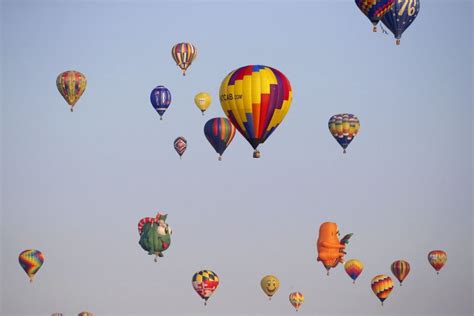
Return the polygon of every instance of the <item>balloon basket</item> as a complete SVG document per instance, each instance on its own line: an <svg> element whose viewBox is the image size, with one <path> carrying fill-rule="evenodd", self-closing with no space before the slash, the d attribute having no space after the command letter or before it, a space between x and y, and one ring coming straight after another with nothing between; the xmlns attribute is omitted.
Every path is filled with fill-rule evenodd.
<svg viewBox="0 0 474 316"><path fill-rule="evenodd" d="M160 116L160 120L163 120L162 116Z"/></svg>
<svg viewBox="0 0 474 316"><path fill-rule="evenodd" d="M397 39L396 41L396 45L400 45L400 39Z"/></svg>
<svg viewBox="0 0 474 316"><path fill-rule="evenodd" d="M218 161L222 161L222 156L219 156L218 159Z"/></svg>
<svg viewBox="0 0 474 316"><path fill-rule="evenodd" d="M372 31L375 32L377 32L377 27L375 26L374 25Z"/></svg>
<svg viewBox="0 0 474 316"><path fill-rule="evenodd" d="M73 107L71 107L70 110L70 112L73 112Z"/></svg>
<svg viewBox="0 0 474 316"><path fill-rule="evenodd" d="M255 150L253 154L253 158L260 158L261 157L261 153L257 150Z"/></svg>

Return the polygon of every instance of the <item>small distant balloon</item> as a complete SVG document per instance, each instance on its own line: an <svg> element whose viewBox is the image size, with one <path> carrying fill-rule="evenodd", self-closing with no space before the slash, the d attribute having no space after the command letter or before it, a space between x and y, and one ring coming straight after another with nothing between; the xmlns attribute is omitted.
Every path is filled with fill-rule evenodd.
<svg viewBox="0 0 474 316"><path fill-rule="evenodd" d="M195 96L194 101L197 107L201 110L202 114L203 116L204 114L204 113L209 107L211 103L212 99L210 94L205 92L200 92Z"/></svg>
<svg viewBox="0 0 474 316"><path fill-rule="evenodd" d="M19 262L21 266L24 270L28 276L31 282L33 282L34 276L39 270L42 266L44 262L44 256L42 252L38 250L30 249L31 250L26 250L20 253L19 258Z"/></svg>
<svg viewBox="0 0 474 316"><path fill-rule="evenodd" d="M50 315L52 316L63 316L63 313L54 313L52 314Z"/></svg>
<svg viewBox="0 0 474 316"><path fill-rule="evenodd" d="M289 299L290 303L292 304L296 311L298 311L304 301L304 295L300 292L292 292L291 294L290 292Z"/></svg>
<svg viewBox="0 0 474 316"><path fill-rule="evenodd" d="M428 260L431 265L437 272L438 275L440 273L439 272L444 266L447 261L447 254L445 251L441 250L434 250L429 252L428 256Z"/></svg>
<svg viewBox="0 0 474 316"><path fill-rule="evenodd" d="M373 25L373 32L377 32L377 28L376 26L384 14L391 10L394 4L394 0L355 0L355 2L358 7L367 17L371 21Z"/></svg>
<svg viewBox="0 0 474 316"><path fill-rule="evenodd" d="M344 265L345 270L346 272L353 281L354 284L356 280L362 272L364 268L363 264L360 260L356 259L349 259Z"/></svg>
<svg viewBox="0 0 474 316"><path fill-rule="evenodd" d="M203 270L196 272L193 276L192 281L192 285L194 289L201 298L204 299L204 305L207 305L207 300L213 295L219 284L219 279L217 275L213 271L207 270Z"/></svg>
<svg viewBox="0 0 474 316"><path fill-rule="evenodd" d="M183 137L179 136L181 137L176 138L174 142L174 147L176 151L180 157L181 158L187 148L187 140Z"/></svg>
<svg viewBox="0 0 474 316"><path fill-rule="evenodd" d="M71 113L73 112L73 108L86 89L87 83L86 77L81 73L77 71L72 70L66 71L58 75L56 82L57 88L60 93L66 101L70 106Z"/></svg>
<svg viewBox="0 0 474 316"><path fill-rule="evenodd" d="M383 303L390 294L393 289L393 282L391 278L389 276L385 275L376 275L371 281L371 287L374 293L379 299L381 302L382 307Z"/></svg>
<svg viewBox="0 0 474 316"><path fill-rule="evenodd" d="M159 85L152 90L150 96L150 100L152 104L152 105L159 115L161 121L163 115L171 103L171 94L169 90L165 87L161 85Z"/></svg>
<svg viewBox="0 0 474 316"><path fill-rule="evenodd" d="M82 312L77 315L79 316L93 316L93 314L89 312Z"/></svg>
<svg viewBox="0 0 474 316"><path fill-rule="evenodd" d="M343 152L346 153L346 149L352 141L359 131L360 125L359 119L353 114L344 113L342 114L337 114L331 117L328 123L329 129L332 135L340 145L343 149Z"/></svg>
<svg viewBox="0 0 474 316"><path fill-rule="evenodd" d="M400 282L400 286L402 286L402 283L408 275L410 271L410 265L407 261L403 260L396 260L398 261L393 262L391 266L391 270L394 275L398 280Z"/></svg>
<svg viewBox="0 0 474 316"><path fill-rule="evenodd" d="M178 67L180 67L182 71L183 76L185 76L186 72L186 71L196 57L197 56L197 52L196 47L189 43L179 43L175 45L174 45L171 52L172 56L176 63Z"/></svg>
<svg viewBox="0 0 474 316"><path fill-rule="evenodd" d="M278 290L280 285L279 279L276 276L270 275L266 275L266 276L262 278L260 284L262 289L268 297L270 301L272 297Z"/></svg>
<svg viewBox="0 0 474 316"><path fill-rule="evenodd" d="M236 130L234 126L228 119L224 118L214 118L207 121L204 127L204 133L207 139L211 145L219 155L218 160L222 160L222 156L227 147L229 146L233 139L235 135Z"/></svg>

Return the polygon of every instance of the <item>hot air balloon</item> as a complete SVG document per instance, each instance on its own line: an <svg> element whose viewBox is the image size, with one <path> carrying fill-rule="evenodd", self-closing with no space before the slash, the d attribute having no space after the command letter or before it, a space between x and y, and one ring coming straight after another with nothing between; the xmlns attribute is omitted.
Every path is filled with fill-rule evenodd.
<svg viewBox="0 0 474 316"><path fill-rule="evenodd" d="M296 311L298 311L301 305L303 304L304 300L304 296L302 293L298 292L292 292L291 294L290 292L289 299L290 303L292 304Z"/></svg>
<svg viewBox="0 0 474 316"><path fill-rule="evenodd" d="M93 314L89 312L82 312L77 315L79 316L93 316Z"/></svg>
<svg viewBox="0 0 474 316"><path fill-rule="evenodd" d="M213 272L209 270L202 270L195 273L192 279L192 285L194 289L203 300L204 298L204 305L207 305L207 300L212 296L214 292L217 288L219 284L219 279L217 275Z"/></svg>
<svg viewBox="0 0 474 316"><path fill-rule="evenodd" d="M400 45L400 40L403 33L412 23L418 15L420 8L420 0L397 0L394 4L390 11L385 14L381 19L383 24L393 33L396 40L396 45Z"/></svg>
<svg viewBox="0 0 474 316"><path fill-rule="evenodd" d="M212 146L219 155L218 160L222 160L222 155L233 139L235 134L235 128L233 124L229 122L226 118L214 118L207 121L204 127L204 133L207 139Z"/></svg>
<svg viewBox="0 0 474 316"><path fill-rule="evenodd" d="M183 76L185 76L186 71L196 57L197 55L197 51L195 47L191 44L189 43L179 43L175 45L174 45L171 52L172 56L176 63L182 70Z"/></svg>
<svg viewBox="0 0 474 316"><path fill-rule="evenodd" d="M52 314L50 315L52 316L63 316L63 313L54 313Z"/></svg>
<svg viewBox="0 0 474 316"><path fill-rule="evenodd" d="M86 89L87 83L86 77L81 73L77 71L69 70L71 71L66 71L58 75L56 82L57 88L60 93L66 101L70 106L71 113L73 112L73 108Z"/></svg>
<svg viewBox="0 0 474 316"><path fill-rule="evenodd" d="M154 261L157 262L157 257L164 257L163 252L169 248L171 242L171 238L172 232L171 228L166 222L167 214L163 214L157 213L156 217L146 217L141 219L138 224L138 229L140 237L139 243L142 248L147 251L149 255L155 255Z"/></svg>
<svg viewBox="0 0 474 316"><path fill-rule="evenodd" d="M269 137L284 119L291 105L292 99L292 91L290 83L283 73L273 68L261 65L249 65L235 70L228 74L223 81L220 87L220 99L221 105L226 115L239 132L243 135L254 149L254 158L260 158L260 153L256 148Z"/></svg>
<svg viewBox="0 0 474 316"><path fill-rule="evenodd" d="M355 285L355 281L362 272L364 268L363 264L360 260L356 259L350 259L345 263L344 267L346 272L353 281Z"/></svg>
<svg viewBox="0 0 474 316"><path fill-rule="evenodd" d="M391 270L395 277L399 280L400 284L402 287L402 283L409 273L410 271L410 265L407 261L403 260L398 260L394 262L393 262L391 266Z"/></svg>
<svg viewBox="0 0 474 316"><path fill-rule="evenodd" d="M201 92L195 95L194 101L197 107L201 110L202 114L203 116L204 114L204 112L208 109L210 105L212 100L211 95L205 92Z"/></svg>
<svg viewBox="0 0 474 316"><path fill-rule="evenodd" d="M381 301L382 307L384 301L390 294L393 288L393 282L391 278L389 276L385 275L376 275L371 281L371 286L374 293L379 299Z"/></svg>
<svg viewBox="0 0 474 316"><path fill-rule="evenodd" d="M174 142L174 147L177 153L178 153L181 159L182 156L187 148L187 142L185 138L180 136L181 137L176 138Z"/></svg>
<svg viewBox="0 0 474 316"><path fill-rule="evenodd" d="M346 153L346 149L353 139L357 134L360 127L360 123L358 119L355 115L351 114L343 113L345 114L337 114L331 117L328 123L329 130L333 136L343 149L343 153Z"/></svg>
<svg viewBox="0 0 474 316"><path fill-rule="evenodd" d="M268 275L264 277L261 280L260 284L262 289L269 298L270 301L272 297L277 291L278 291L280 283L278 278L272 275Z"/></svg>
<svg viewBox="0 0 474 316"><path fill-rule="evenodd" d="M150 100L153 106L159 115L161 121L163 115L171 103L171 94L169 90L165 87L160 85L156 87L151 91Z"/></svg>
<svg viewBox="0 0 474 316"><path fill-rule="evenodd" d="M438 275L440 273L438 272L442 269L445 264L447 260L447 254L445 251L441 250L434 250L428 253L428 260L431 265L437 272Z"/></svg>
<svg viewBox="0 0 474 316"><path fill-rule="evenodd" d="M329 222L325 222L320 226L318 238L317 243L317 253L318 251L317 261L321 261L327 271L327 275L329 276L329 270L336 267L340 263L344 263L344 255L346 254L344 250L352 234L345 235L340 241L339 238L339 229L336 223Z"/></svg>
<svg viewBox="0 0 474 316"><path fill-rule="evenodd" d="M358 7L367 17L371 21L373 25L373 32L377 32L377 28L376 26L384 14L391 10L394 4L394 0L355 0L355 2Z"/></svg>
<svg viewBox="0 0 474 316"><path fill-rule="evenodd" d="M34 250L32 249L30 250L26 250L20 253L19 258L19 262L21 266L27 274L30 280L30 282L33 282L34 277L43 264L44 262L44 256L42 252L38 250Z"/></svg>

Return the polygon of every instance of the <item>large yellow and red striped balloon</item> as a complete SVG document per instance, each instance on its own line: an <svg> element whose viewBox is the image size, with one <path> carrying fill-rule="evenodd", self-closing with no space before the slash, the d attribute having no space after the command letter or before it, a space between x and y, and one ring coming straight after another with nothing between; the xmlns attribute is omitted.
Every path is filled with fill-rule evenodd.
<svg viewBox="0 0 474 316"><path fill-rule="evenodd" d="M72 71L66 71L58 75L56 82L57 88L60 93L66 101L70 105L71 113L73 110L73 108L86 89L87 83L86 77L80 72L71 70Z"/></svg>
<svg viewBox="0 0 474 316"><path fill-rule="evenodd" d="M196 57L197 56L197 52L196 47L189 43L179 43L175 45L174 45L171 52L172 56L176 63L182 70L183 76L185 76L186 71Z"/></svg>
<svg viewBox="0 0 474 316"><path fill-rule="evenodd" d="M390 294L393 288L393 282L391 278L389 276L385 275L376 275L371 281L371 286L374 293L379 299L381 301L382 307L384 301Z"/></svg>
<svg viewBox="0 0 474 316"><path fill-rule="evenodd" d="M229 119L236 128L247 140L255 150L254 157L258 158L260 154L256 148L269 137L284 119L291 105L292 99L292 89L289 81L283 73L271 67L260 65L249 65L237 69L228 74L223 81L220 87L220 100L222 108Z"/></svg>
<svg viewBox="0 0 474 316"><path fill-rule="evenodd" d="M353 281L354 284L355 282L355 281L363 271L364 267L363 263L360 260L356 259L349 259L344 265L345 270L346 272Z"/></svg>
<svg viewBox="0 0 474 316"><path fill-rule="evenodd" d="M294 293L290 293L289 298L290 303L292 304L296 311L298 311L304 301L304 295L300 292L292 292Z"/></svg>
<svg viewBox="0 0 474 316"><path fill-rule="evenodd" d="M21 266L27 274L31 282L33 282L34 277L43 264L44 260L44 256L42 252L38 250L30 249L24 251L20 253L19 258L19 262Z"/></svg>
<svg viewBox="0 0 474 316"><path fill-rule="evenodd" d="M391 270L394 275L399 281L401 286L404 279L406 278L410 271L410 265L407 261L403 260L396 260L398 261L393 262L391 266Z"/></svg>
<svg viewBox="0 0 474 316"><path fill-rule="evenodd" d="M443 267L445 264L447 260L447 254L445 251L441 250L434 250L428 253L428 261L437 272L438 275L440 273L439 272Z"/></svg>

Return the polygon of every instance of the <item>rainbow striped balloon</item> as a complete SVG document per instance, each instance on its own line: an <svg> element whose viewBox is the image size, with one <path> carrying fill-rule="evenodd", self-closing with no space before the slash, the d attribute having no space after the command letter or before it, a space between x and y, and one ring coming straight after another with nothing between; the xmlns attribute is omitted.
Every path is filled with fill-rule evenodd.
<svg viewBox="0 0 474 316"><path fill-rule="evenodd" d="M196 47L189 43L179 43L175 45L174 45L171 52L172 56L176 63L182 70L183 76L185 76L186 71L196 57L197 56L197 52Z"/></svg>
<svg viewBox="0 0 474 316"><path fill-rule="evenodd" d="M27 274L29 276L30 282L33 282L33 279L35 275L41 267L43 265L44 259L44 255L38 250L26 250L22 252L21 252L19 256L19 262L21 266Z"/></svg>
<svg viewBox="0 0 474 316"><path fill-rule="evenodd" d="M345 263L344 267L346 272L353 281L354 284L355 282L355 281L362 272L364 268L363 264L360 260L356 259L350 259Z"/></svg>
<svg viewBox="0 0 474 316"><path fill-rule="evenodd" d="M371 286L374 293L379 299L381 301L382 307L384 301L390 294L393 289L393 282L391 278L389 276L385 275L376 275L371 281Z"/></svg>
<svg viewBox="0 0 474 316"><path fill-rule="evenodd" d="M330 118L328 123L328 127L330 131L333 136L343 149L343 152L346 153L346 149L358 132L360 127L360 123L358 118L352 114L344 113L334 115Z"/></svg>
<svg viewBox="0 0 474 316"><path fill-rule="evenodd" d="M204 133L207 139L212 146L219 155L218 160L222 160L222 155L226 149L232 141L235 135L235 128L233 124L229 120L225 118L214 118L207 121L204 127Z"/></svg>
<svg viewBox="0 0 474 316"><path fill-rule="evenodd" d="M304 301L304 295L300 292L292 292L294 293L290 293L289 298L290 303L292 304L297 312Z"/></svg>
<svg viewBox="0 0 474 316"><path fill-rule="evenodd" d="M283 73L271 67L260 65L250 65L236 69L229 73L222 82L220 88L220 103L226 115L239 132L244 136L254 149L254 159L260 156L257 147L269 137L284 119L291 105L292 99L292 89L289 81Z"/></svg>
<svg viewBox="0 0 474 316"><path fill-rule="evenodd" d="M437 272L438 275L440 273L439 272L443 267L445 264L447 260L447 254L445 251L441 250L434 250L428 253L428 261Z"/></svg>
<svg viewBox="0 0 474 316"><path fill-rule="evenodd" d="M410 265L407 261L403 260L396 260L398 261L393 262L391 266L391 270L394 275L399 281L401 286L404 279L406 278L410 271Z"/></svg>

